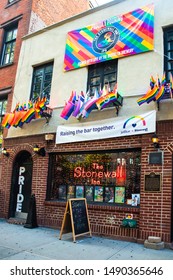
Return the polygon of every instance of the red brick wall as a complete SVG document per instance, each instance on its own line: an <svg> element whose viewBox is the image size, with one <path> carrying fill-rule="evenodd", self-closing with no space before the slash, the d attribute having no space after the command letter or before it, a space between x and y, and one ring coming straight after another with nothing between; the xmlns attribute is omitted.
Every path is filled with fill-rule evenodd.
<svg viewBox="0 0 173 280"><path fill-rule="evenodd" d="M12 4L7 6L7 0L2 0L0 3L0 25L3 25L17 17L21 16L21 18L18 22L18 31L13 64L6 66L0 68L0 90L7 88L12 88L12 90L8 97L7 112L10 112L12 108L11 107L13 94L13 90L14 84L20 82L15 80L18 60L20 51L21 43L22 43L21 38L28 33L31 11L32 2L34 2L36 12L38 12L40 16L48 24L55 22L61 19L81 12L87 9L86 0L83 0L79 2L75 1L70 1L70 4L61 0L57 0L51 1L51 3L55 2L57 5L50 5L50 1L37 1L27 0L23 1L19 0ZM11 157L7 158L1 156L0 159L0 197L0 215L7 218L8 212L9 196L11 183L12 161ZM4 32L2 27L0 30L0 51L2 48ZM15 154L15 147L11 150L11 154ZM14 140L14 144L18 143L18 139ZM7 131L5 128L4 137L6 136ZM25 146L19 146L20 149L24 149ZM44 181L44 192L45 190L46 181ZM34 186L37 187L37 185L33 179ZM39 2L41 6L37 6ZM28 151L28 146L25 147ZM33 163L36 164L37 160ZM6 170L8 166L9 170ZM39 195L42 195L41 191ZM46 174L44 169L44 174ZM46 159L42 159L43 161Z"/></svg>
<svg viewBox="0 0 173 280"><path fill-rule="evenodd" d="M165 241L169 242L171 229L170 227L171 223L172 199L172 151L168 151L168 147L173 141L173 121L169 121L165 122L159 122L157 125L157 134L159 138L161 151L164 151L164 165L148 165L148 152L154 151L151 144L151 137L143 134L142 141L142 152L141 159L142 157L141 174L141 195L140 216L140 220L139 224L140 230L140 239L146 239L148 235L161 236ZM162 175L161 192L152 193L144 192L144 174L152 172L159 173Z"/></svg>
<svg viewBox="0 0 173 280"><path fill-rule="evenodd" d="M2 25L12 20L17 17L21 16L21 18L18 22L18 31L15 50L13 63L11 65L5 66L0 67L0 90L7 88L12 88L12 90L8 97L7 112L11 111L12 100L13 96L13 90L14 86L17 67L18 61L21 45L21 38L25 35L27 34L28 30L30 15L31 7L31 2L30 0L20 1L20 0L15 3L15 4L7 6L7 0L3 0L1 1L0 2L0 25ZM3 43L4 31L2 27L0 30L0 52L2 49L2 45ZM6 136L7 132L5 129L4 133L4 137ZM18 82L20 81L16 81L16 83ZM17 99L16 102L17 104Z"/></svg>
<svg viewBox="0 0 173 280"><path fill-rule="evenodd" d="M3 67L0 68L0 90L5 88L12 87L12 92L9 96L8 100L8 104L7 111L10 111L11 107L12 100L13 86L14 85L17 66L18 60L21 44L21 37L22 37L26 34L27 34L31 7L30 6L30 2L29 0L23 1L18 1L16 4L12 5L5 9L7 2L6 0L2 0L0 4L0 24L3 24L21 15L23 17L19 20L18 25L18 31L15 50L14 57L14 61L12 65ZM0 50L2 47L3 38L4 32L3 34L3 29L4 28L0 29Z"/></svg>
<svg viewBox="0 0 173 280"><path fill-rule="evenodd" d="M32 9L45 23L47 25L49 25L57 22L83 12L89 9L88 1L86 0L79 0L81 1L74 0L68 1L70 0L57 0L51 1L51 6L49 0L43 0L37 1L39 0L33 0L33 4Z"/></svg>
<svg viewBox="0 0 173 280"><path fill-rule="evenodd" d="M21 38L28 33L31 11L32 1L33 3L33 8L34 12L38 14L44 22L48 25L81 12L87 10L87 1L85 0L78 1L74 0L70 1L58 0L51 1L51 6L49 0L42 0L40 1L36 0L30 1L32 0L27 0L23 1L19 0L15 4L7 6L7 0L2 0L0 3L0 25L1 25L9 21L18 16L22 15L21 21L19 19L18 32L17 37L13 64L9 66L4 67L0 67L0 90L9 87L13 87L15 80L16 71L21 44ZM3 40L3 27L0 30L0 49L1 51ZM9 97L7 110L10 111L11 107L12 97L12 93L10 98Z"/></svg>
<svg viewBox="0 0 173 280"><path fill-rule="evenodd" d="M54 148L54 143L48 143L46 147L47 152L51 151L60 152L100 151L114 149L141 148L141 153L142 157L141 164L141 201L140 208L122 207L105 205L105 206L88 204L88 209L92 232L95 234L105 235L123 239L124 238L144 240L150 235L161 236L162 240L166 242L170 242L172 201L171 203L172 189L172 153L167 149L167 145L173 142L173 122L159 122L156 129L160 140L161 150L164 150L164 162L163 166L159 165L148 165L148 153L154 150L151 140L151 134L133 137L115 138L81 143L58 145ZM45 201L46 195L48 156L42 157L33 154L32 149L33 143L36 143L40 146L47 144L43 141L44 136L21 138L20 142L16 139L6 140L6 147L10 149L10 159L3 157L4 163L2 169L3 179L3 184L0 190L0 210L1 216L8 217L9 197L11 181L12 164L16 154L21 150L25 149L30 151L33 157L33 175L32 190L36 195L38 224L42 225L60 228L65 210L65 203L61 202L55 202ZM144 191L144 175L151 172L162 173L162 192L150 193ZM121 222L126 213L133 213L134 217L138 222L138 230L133 229L127 230L120 228Z"/></svg>

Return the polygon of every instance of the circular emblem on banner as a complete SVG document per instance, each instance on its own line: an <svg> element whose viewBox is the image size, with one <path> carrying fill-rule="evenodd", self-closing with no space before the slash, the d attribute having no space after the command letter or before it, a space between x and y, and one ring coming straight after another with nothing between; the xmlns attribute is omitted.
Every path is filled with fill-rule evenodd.
<svg viewBox="0 0 173 280"><path fill-rule="evenodd" d="M103 53L108 51L115 46L117 42L119 39L119 33L118 29L112 26L108 27L106 27L102 29L98 32L93 40L93 50L98 53Z"/></svg>

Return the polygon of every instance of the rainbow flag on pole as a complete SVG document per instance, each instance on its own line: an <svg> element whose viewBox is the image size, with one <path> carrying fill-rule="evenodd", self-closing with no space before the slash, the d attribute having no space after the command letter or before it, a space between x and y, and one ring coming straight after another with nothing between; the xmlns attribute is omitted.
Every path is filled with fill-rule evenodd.
<svg viewBox="0 0 173 280"><path fill-rule="evenodd" d="M96 104L99 110L101 110L108 106L109 104L115 102L117 99L117 94L116 94L112 92L111 92L107 94L103 96L102 96L99 98L98 99L96 102Z"/></svg>
<svg viewBox="0 0 173 280"><path fill-rule="evenodd" d="M158 76L157 83L153 76L150 77L150 88L147 92L147 93L137 100L137 102L139 106L145 103L145 101L148 105L151 101L155 101L159 102L163 97L165 92L166 81L166 77L164 72L162 78L161 83L159 78ZM170 78L170 94L172 94L171 84L172 86L173 84L173 80L171 76Z"/></svg>
<svg viewBox="0 0 173 280"><path fill-rule="evenodd" d="M158 92L155 97L156 101L159 102L162 98L164 94L164 89L165 91L164 86L165 85L161 85L160 90L159 88Z"/></svg>
<svg viewBox="0 0 173 280"><path fill-rule="evenodd" d="M6 113L3 119L1 124L2 126L2 127L6 128L10 128L14 118L14 113Z"/></svg>
<svg viewBox="0 0 173 280"><path fill-rule="evenodd" d="M156 94L158 90L158 88L156 84L155 87L153 89L149 89L146 94L137 100L137 102L139 106L146 102L149 103L153 100L154 100Z"/></svg>
<svg viewBox="0 0 173 280"><path fill-rule="evenodd" d="M155 97L158 91L158 87L159 86L155 85L146 98L146 102L149 103L152 101L155 101Z"/></svg>

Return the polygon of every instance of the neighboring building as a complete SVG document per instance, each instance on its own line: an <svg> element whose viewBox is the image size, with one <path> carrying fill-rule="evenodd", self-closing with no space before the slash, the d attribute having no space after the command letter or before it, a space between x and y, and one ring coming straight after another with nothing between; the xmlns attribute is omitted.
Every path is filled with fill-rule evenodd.
<svg viewBox="0 0 173 280"><path fill-rule="evenodd" d="M6 111L9 112L11 108L15 78L18 60L21 44L21 38L25 35L36 31L47 26L87 10L89 9L89 5L87 0L83 0L79 2L75 0L70 1L60 0L55 0L49 1L49 6L47 0L2 0L0 4L0 123ZM0 149L3 145L3 131L0 125ZM2 162L0 158L0 179L1 177L1 166ZM4 136L6 136L6 131L4 131Z"/></svg>
<svg viewBox="0 0 173 280"><path fill-rule="evenodd" d="M36 194L37 216L39 225L61 228L67 198L72 197L86 197L92 233L116 238L143 241L149 236L159 236L164 241L170 244L173 240L172 169L173 134L172 87L172 64L173 38L172 1L160 1L138 0L116 0L48 27L24 37L17 70L11 114L6 119L11 125L4 143L9 156L3 156L2 181L0 192L0 210L1 216L11 220L26 219L31 193ZM125 217L130 215L138 223L136 228L127 228L121 224ZM108 98L98 99L97 91L103 89ZM159 138L159 143L152 144L152 136L156 132ZM87 101L82 112L81 107L84 96ZM38 98L42 99L42 105L38 108ZM21 111L15 105L19 102L22 107ZM13 116L15 110L15 118L11 123L9 118ZM118 91L117 99L115 99L116 83ZM80 95L81 91L87 92L87 96ZM105 86L111 93L107 94ZM45 107L46 100L50 106ZM21 116L17 119L19 111ZM165 81L163 74L165 70ZM167 84L169 79L171 84Z"/></svg>

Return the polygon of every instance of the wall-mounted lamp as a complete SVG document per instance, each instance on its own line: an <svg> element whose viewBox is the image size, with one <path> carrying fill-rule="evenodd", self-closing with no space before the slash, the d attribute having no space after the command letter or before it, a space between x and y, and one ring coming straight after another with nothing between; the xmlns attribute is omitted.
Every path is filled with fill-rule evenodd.
<svg viewBox="0 0 173 280"><path fill-rule="evenodd" d="M155 148L159 148L160 147L159 144L159 140L157 134L156 136L156 132L152 137L152 142Z"/></svg>
<svg viewBox="0 0 173 280"><path fill-rule="evenodd" d="M53 141L54 139L54 134L45 134L45 140L48 141Z"/></svg>
<svg viewBox="0 0 173 280"><path fill-rule="evenodd" d="M44 147L40 148L39 149L38 145L34 145L33 150L33 151L39 155L44 157L46 154L46 152Z"/></svg>
<svg viewBox="0 0 173 280"><path fill-rule="evenodd" d="M7 158L9 156L9 152L7 152L6 148L2 148L2 154L6 156Z"/></svg>

